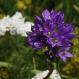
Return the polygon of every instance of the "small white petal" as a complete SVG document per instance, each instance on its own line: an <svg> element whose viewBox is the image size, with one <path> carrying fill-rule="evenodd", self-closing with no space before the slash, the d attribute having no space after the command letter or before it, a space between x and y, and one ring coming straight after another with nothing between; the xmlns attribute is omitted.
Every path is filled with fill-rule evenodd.
<svg viewBox="0 0 79 79"><path fill-rule="evenodd" d="M36 74L32 79L42 79L47 75L49 71L47 70L45 71L41 71L41 72ZM61 78L58 72L56 71L58 70L53 70L52 75L51 73L50 79L61 79Z"/></svg>
<svg viewBox="0 0 79 79"><path fill-rule="evenodd" d="M53 72L50 77L52 79L61 79L61 78L57 70L55 70L57 69L53 70Z"/></svg>

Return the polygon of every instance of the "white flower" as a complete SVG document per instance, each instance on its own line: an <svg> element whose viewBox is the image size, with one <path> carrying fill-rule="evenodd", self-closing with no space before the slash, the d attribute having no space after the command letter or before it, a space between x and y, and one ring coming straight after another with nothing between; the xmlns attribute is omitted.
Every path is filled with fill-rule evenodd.
<svg viewBox="0 0 79 79"><path fill-rule="evenodd" d="M32 22L24 22L26 23L18 28L17 29L17 34L19 34L23 36L27 37L26 31L27 32L31 31L31 26L34 25Z"/></svg>
<svg viewBox="0 0 79 79"><path fill-rule="evenodd" d="M38 74L31 79L42 79L47 75L49 71L47 70L45 71L41 71L40 73L36 73ZM61 79L60 75L59 74L55 68L50 76L50 79Z"/></svg>
<svg viewBox="0 0 79 79"><path fill-rule="evenodd" d="M55 70L57 69L53 70L53 72L50 77L52 79L61 79L61 78L57 70Z"/></svg>
<svg viewBox="0 0 79 79"><path fill-rule="evenodd" d="M23 18L22 14L20 12L16 12L15 15L14 14L11 18L11 22L12 26L16 27L20 27L17 25L23 25L25 20L25 18Z"/></svg>
<svg viewBox="0 0 79 79"><path fill-rule="evenodd" d="M32 22L25 22L25 24L21 25L18 26L20 27L15 27L10 30L10 33L11 35L18 34L22 36L27 37L26 31L27 32L31 31L31 26L34 25Z"/></svg>
<svg viewBox="0 0 79 79"><path fill-rule="evenodd" d="M8 28L10 24L9 20L10 22L10 18L11 17L7 16L5 17L1 20L0 21L0 35L5 35L5 32L8 31Z"/></svg>
<svg viewBox="0 0 79 79"><path fill-rule="evenodd" d="M17 34L19 34L26 37L27 36L26 32L31 31L31 26L34 25L33 23L28 21L26 22L25 23L25 19L20 12L16 12L12 17L8 16L7 16L0 20L0 36L3 35L5 35L6 31L10 31L11 36L12 35Z"/></svg>
<svg viewBox="0 0 79 79"><path fill-rule="evenodd" d="M47 75L49 71L47 70L45 71L41 71L41 72L36 74L32 79L42 79Z"/></svg>

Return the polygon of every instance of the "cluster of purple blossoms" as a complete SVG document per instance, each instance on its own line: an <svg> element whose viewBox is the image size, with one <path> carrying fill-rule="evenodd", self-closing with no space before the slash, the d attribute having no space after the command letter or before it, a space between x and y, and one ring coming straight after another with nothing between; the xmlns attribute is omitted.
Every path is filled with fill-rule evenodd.
<svg viewBox="0 0 79 79"><path fill-rule="evenodd" d="M68 57L69 58L73 56L72 55L69 51L70 47L72 46L72 44L71 40L74 38L74 34L72 33L73 31L72 24L68 24L64 23L64 14L60 11L57 12L53 10L50 12L46 9L42 12L42 18L38 17L40 16L35 16L35 25L31 27L32 32L29 32L28 35L28 41L31 46L36 50L46 47L47 47L47 51L46 49L45 52L44 52L47 57L52 60L52 59L56 57L62 59L60 60L66 61Z"/></svg>

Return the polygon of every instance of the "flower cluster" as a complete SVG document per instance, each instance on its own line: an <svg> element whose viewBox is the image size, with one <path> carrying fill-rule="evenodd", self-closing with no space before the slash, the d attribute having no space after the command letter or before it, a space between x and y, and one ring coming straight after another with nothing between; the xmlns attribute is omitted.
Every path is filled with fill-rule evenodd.
<svg viewBox="0 0 79 79"><path fill-rule="evenodd" d="M11 36L12 35L17 34L19 34L26 37L27 36L26 32L29 31L31 31L31 27L33 24L33 23L28 21L26 22L25 23L25 19L20 12L16 12L12 17L8 16L7 16L2 19L0 19L0 36L1 36L5 35L6 31L10 31Z"/></svg>
<svg viewBox="0 0 79 79"><path fill-rule="evenodd" d="M57 12L53 10L50 12L46 9L42 12L42 18L38 17L40 16L35 16L35 25L33 25L31 29L33 31L26 34L28 34L28 41L31 46L36 50L40 49L41 48L47 47L47 51L46 49L45 54L49 59L53 60L51 59L55 58L59 58L64 61L68 60L66 59L72 57L72 55L69 51L70 48L72 44L71 40L74 38L74 34L72 33L73 31L72 24L65 23L64 20L64 14L60 11Z"/></svg>

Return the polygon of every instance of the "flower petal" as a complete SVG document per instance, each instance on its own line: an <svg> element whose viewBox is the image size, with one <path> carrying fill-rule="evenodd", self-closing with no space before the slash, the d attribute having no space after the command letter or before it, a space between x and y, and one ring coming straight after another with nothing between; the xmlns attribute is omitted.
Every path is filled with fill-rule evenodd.
<svg viewBox="0 0 79 79"><path fill-rule="evenodd" d="M42 15L45 21L48 21L46 20L50 19L50 13L46 8L42 13Z"/></svg>
<svg viewBox="0 0 79 79"><path fill-rule="evenodd" d="M64 14L60 11L58 12L57 13L55 17L55 23L60 24L62 24L64 21Z"/></svg>
<svg viewBox="0 0 79 79"><path fill-rule="evenodd" d="M41 26L42 24L42 20L39 16L35 16L35 19L36 23L40 24Z"/></svg>
<svg viewBox="0 0 79 79"><path fill-rule="evenodd" d="M65 57L73 57L73 55L71 53L67 52L65 52Z"/></svg>

